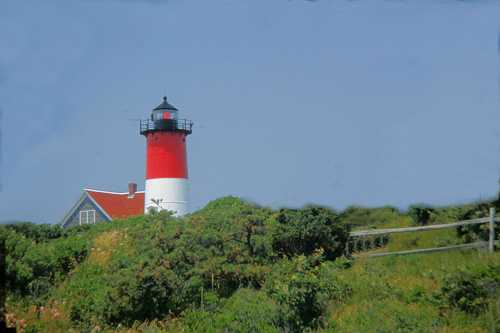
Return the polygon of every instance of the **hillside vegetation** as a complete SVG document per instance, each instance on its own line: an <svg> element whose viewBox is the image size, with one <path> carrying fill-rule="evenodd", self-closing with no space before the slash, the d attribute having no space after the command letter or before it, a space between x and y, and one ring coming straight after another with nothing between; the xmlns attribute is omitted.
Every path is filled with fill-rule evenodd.
<svg viewBox="0 0 500 333"><path fill-rule="evenodd" d="M351 260L343 256L350 231L356 229L387 228L442 223L487 216L489 206L499 207L499 202L439 209L412 206L406 215L390 207L372 209L352 207L340 212L310 205L300 210L288 209L273 210L246 203L230 196L215 200L202 209L181 219L175 219L168 211L91 226L79 226L64 230L54 226L25 223L1 226L0 232L6 288L1 296L5 301L4 312L8 326L16 326L19 332L297 332L309 331L352 332L434 331L447 332L500 332L500 251L490 254L483 250L472 250L409 256ZM395 251L416 248L454 245L478 240L487 236L484 225L407 234L396 234L385 240L383 250ZM372 251L380 250L381 242L367 241L375 246Z"/></svg>

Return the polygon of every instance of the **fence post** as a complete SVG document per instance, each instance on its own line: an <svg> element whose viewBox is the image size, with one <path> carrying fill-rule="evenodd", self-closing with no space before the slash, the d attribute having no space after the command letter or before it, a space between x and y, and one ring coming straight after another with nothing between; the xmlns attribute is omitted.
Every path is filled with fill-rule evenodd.
<svg viewBox="0 0 500 333"><path fill-rule="evenodd" d="M495 216L495 209L494 207L490 207L490 216L489 227L490 231L489 240L489 250L492 254L494 252L495 248L494 242L495 238L495 229L494 225L495 221L494 222Z"/></svg>

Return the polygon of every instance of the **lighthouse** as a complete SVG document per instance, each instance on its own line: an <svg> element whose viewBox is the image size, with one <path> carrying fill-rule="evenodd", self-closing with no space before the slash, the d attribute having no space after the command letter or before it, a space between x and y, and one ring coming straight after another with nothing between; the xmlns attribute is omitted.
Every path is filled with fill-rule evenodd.
<svg viewBox="0 0 500 333"><path fill-rule="evenodd" d="M169 210L174 212L174 216L181 217L188 213L189 203L189 188L186 146L186 137L192 133L193 120L180 119L178 114L179 110L167 102L167 97L165 96L162 103L153 110L150 119L140 120L140 134L145 136L147 140L146 167L145 199L144 212L146 213L151 210Z"/></svg>

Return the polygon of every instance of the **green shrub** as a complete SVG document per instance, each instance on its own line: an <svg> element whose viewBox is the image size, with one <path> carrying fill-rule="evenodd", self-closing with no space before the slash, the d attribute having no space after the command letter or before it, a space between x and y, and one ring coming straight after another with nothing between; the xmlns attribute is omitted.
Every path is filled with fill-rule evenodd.
<svg viewBox="0 0 500 333"><path fill-rule="evenodd" d="M359 228L366 229L379 227L390 224L392 221L401 217L396 209L392 207L369 208L354 206L350 206L339 214L339 218L343 223L351 228Z"/></svg>
<svg viewBox="0 0 500 333"><path fill-rule="evenodd" d="M323 208L315 206L311 206L300 210L286 209L280 209L278 213L274 218L272 229L272 242L273 250L280 256L284 255L291 257L302 255L309 256L321 249L326 260L333 260L343 254L346 242L349 236L349 232L348 228L338 217L333 211Z"/></svg>
<svg viewBox="0 0 500 333"><path fill-rule="evenodd" d="M55 259L57 266L58 273L63 276L67 274L74 268L76 264L83 262L87 257L89 253L90 246L89 241L86 237L74 236L63 239L60 239L54 242L54 247Z"/></svg>
<svg viewBox="0 0 500 333"><path fill-rule="evenodd" d="M410 208L408 214L413 220L416 225L420 225L421 226L426 225L429 223L433 209L428 207L422 206L410 206Z"/></svg>
<svg viewBox="0 0 500 333"><path fill-rule="evenodd" d="M489 215L489 207L486 203L481 205L476 205L454 206L444 208L434 209L431 212L430 220L430 224L440 224L460 221L479 218L485 217Z"/></svg>
<svg viewBox="0 0 500 333"><path fill-rule="evenodd" d="M231 196L215 200L201 210L179 219L164 211L148 215L140 215L87 227L76 227L65 230L30 224L0 227L1 252L5 254L6 294L10 299L6 307L20 318L30 318L27 328L42 331L59 324L63 316L65 326L84 332L95 330L114 332L171 331L298 332L316 330L351 331L424 331L428 328L455 331L469 331L476 326L489 329L498 322L499 276L498 253L486 255L477 251L446 253L352 261L341 258L350 226L386 228L411 225L411 217L399 215L393 208L368 209L352 207L341 213L313 206L299 210L283 209L276 211L247 203ZM393 235L389 246L398 251L413 245L418 248L452 245L463 242L452 229L405 235ZM431 212L428 223L449 222L467 217L479 217L486 212L482 205L463 208L436 209ZM60 316L54 317L55 304L47 313L48 304L61 299ZM442 278L446 273L465 262L473 265ZM414 219L426 224L427 217L415 211ZM369 237L366 242L379 246L381 238ZM477 232L467 230L462 236L469 237Z"/></svg>
<svg viewBox="0 0 500 333"><path fill-rule="evenodd" d="M65 236L66 232L58 225L52 226L48 224L36 224L29 222L24 222L11 225L5 226L19 234L21 234L37 243L46 242L50 240L59 238Z"/></svg>
<svg viewBox="0 0 500 333"><path fill-rule="evenodd" d="M200 332L221 332L225 331L232 332L280 332L280 323L279 308L278 304L261 292L249 289L240 289L228 299L220 299L215 295L211 293L205 293L203 299L203 303L198 307L193 308L188 311L182 320L184 324L189 328L185 331Z"/></svg>
<svg viewBox="0 0 500 333"><path fill-rule="evenodd" d="M483 310L492 302L500 298L500 264L486 266L482 265L470 267L456 272L443 279L441 290L434 296L440 300L443 306L449 306L458 308L464 311L477 313Z"/></svg>
<svg viewBox="0 0 500 333"><path fill-rule="evenodd" d="M323 317L331 301L344 301L350 294L350 288L343 282L337 276L341 270L350 265L349 261L345 259L339 259L334 262L322 262L320 252L311 257L297 256L289 260L283 260L274 265L263 287L264 291L281 306L282 328L289 331L300 332L306 329L320 329L323 325Z"/></svg>

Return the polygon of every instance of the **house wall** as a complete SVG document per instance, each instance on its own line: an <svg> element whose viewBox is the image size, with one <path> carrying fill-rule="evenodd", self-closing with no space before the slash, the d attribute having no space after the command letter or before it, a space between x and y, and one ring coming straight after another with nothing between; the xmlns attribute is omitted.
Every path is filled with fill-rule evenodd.
<svg viewBox="0 0 500 333"><path fill-rule="evenodd" d="M79 225L80 217L80 211L91 210L95 210L95 223L108 222L110 221L95 205L89 198L85 198L83 201L64 224L63 227L65 229L75 225Z"/></svg>

